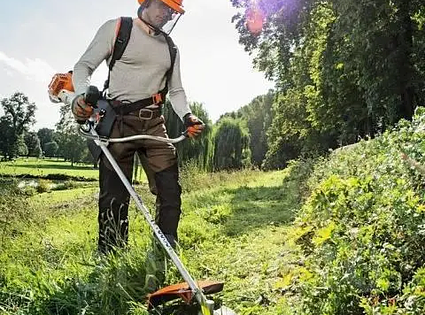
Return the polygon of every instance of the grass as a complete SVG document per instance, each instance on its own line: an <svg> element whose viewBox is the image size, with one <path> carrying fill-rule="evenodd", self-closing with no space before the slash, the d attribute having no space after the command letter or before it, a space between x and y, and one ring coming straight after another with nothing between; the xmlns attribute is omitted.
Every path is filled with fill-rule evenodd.
<svg viewBox="0 0 425 315"><path fill-rule="evenodd" d="M88 165L80 164L72 166L70 162L66 162L54 159L19 158L14 161L8 162L0 162L0 176L30 176L43 178L44 177L55 175L64 175L70 177L88 179L98 179L98 170L93 168L93 165Z"/></svg>
<svg viewBox="0 0 425 315"><path fill-rule="evenodd" d="M276 302L280 294L273 286L279 281L279 265L283 263L282 257L288 249L284 244L286 237L286 230L291 223L299 205L297 191L292 185L283 185L284 181L289 181L289 170L265 173L254 172L244 179L240 178L234 181L230 181L224 186L204 191L190 193L185 200L186 206L197 209L182 220L181 228L183 235L182 242L184 247L191 247L195 249L194 254L189 264L200 277L209 277L226 281L225 289L221 297L225 304L235 310L240 314L276 314ZM210 232L206 234L201 232L206 230ZM193 235L195 231L199 231L197 235Z"/></svg>
<svg viewBox="0 0 425 315"><path fill-rule="evenodd" d="M161 280L157 268L157 264L148 254L151 250L151 232L133 204L130 209L130 250L122 252L119 256L99 261L95 254L97 231L96 189L92 187L38 194L28 200L31 211L38 213L38 217L23 228L13 239L1 245L3 249L0 254L0 295L6 302L0 303L0 309L7 310L5 314L99 314L146 314L145 296L149 292L146 286L146 274L166 284L182 281L179 275L173 266L167 269L166 278ZM205 278L226 281L225 290L214 298L243 314L274 314L273 306L269 311L263 307L276 294L273 290L274 277L278 277L275 261L282 253L283 235L287 225L292 219L296 203L291 202L292 191L283 189L282 182L288 175L286 171L270 173L254 171L244 171L235 173L201 174L195 179L204 185L202 189L189 189L183 196L183 214L179 230L180 238L180 256L192 274L198 279ZM154 199L144 184L137 188L149 207L153 209ZM177 306L161 310L161 314L189 314L187 307ZM288 201L283 203L278 200L283 196L288 196ZM189 178L183 170L183 182Z"/></svg>
<svg viewBox="0 0 425 315"><path fill-rule="evenodd" d="M181 259L195 279L212 279L225 281L224 291L214 296L214 300L235 310L240 315L339 314L344 315L424 314L424 247L423 243L425 210L424 175L400 157L400 146L405 147L408 155L420 164L424 163L424 137L416 129L423 130L424 118L418 122L403 122L399 131L385 134L373 140L333 153L327 158L292 162L286 170L270 172L247 170L235 172L202 173L192 165L186 165L181 172L183 191L183 211L179 231L180 240L178 252ZM132 202L130 209L130 240L128 248L108 257L99 257L96 253L97 225L97 188L93 186L80 187L67 184L68 190L46 192L24 198L13 191L11 181L0 196L0 314L16 315L23 314L69 315L78 314L110 314L147 315L146 295L154 290L153 286L166 285L183 281L175 267L164 263L163 256L152 245L152 232ZM181 304L173 303L150 314L190 315L198 312ZM154 210L155 198L150 194L146 182L135 187L148 207Z"/></svg>

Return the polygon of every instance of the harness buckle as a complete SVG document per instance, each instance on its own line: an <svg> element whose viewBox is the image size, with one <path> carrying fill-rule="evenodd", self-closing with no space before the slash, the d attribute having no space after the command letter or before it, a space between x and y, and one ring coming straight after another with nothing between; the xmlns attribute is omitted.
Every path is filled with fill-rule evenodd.
<svg viewBox="0 0 425 315"><path fill-rule="evenodd" d="M151 120L153 117L153 111L151 109L143 108L139 110L139 119L144 120ZM146 116L142 115L145 113L147 113L150 115Z"/></svg>
<svg viewBox="0 0 425 315"><path fill-rule="evenodd" d="M152 97L153 103L154 105L158 105L164 102L163 101L162 94L160 93L156 93L158 94L154 94Z"/></svg>

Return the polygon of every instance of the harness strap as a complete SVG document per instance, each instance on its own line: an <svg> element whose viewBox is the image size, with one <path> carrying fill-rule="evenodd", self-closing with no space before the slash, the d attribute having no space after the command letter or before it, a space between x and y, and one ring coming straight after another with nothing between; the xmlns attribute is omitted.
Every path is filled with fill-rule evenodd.
<svg viewBox="0 0 425 315"><path fill-rule="evenodd" d="M110 78L111 72L117 60L121 58L126 48L130 38L133 22L132 17L121 17L118 21L116 29L116 35L113 49L111 59L109 65L108 77L104 84L104 88L102 94L109 88Z"/></svg>
<svg viewBox="0 0 425 315"><path fill-rule="evenodd" d="M124 52L130 39L133 23L133 19L130 17L121 17L118 21L115 32L115 38L114 45L109 66L108 77L104 84L102 95L104 95L106 90L109 88L110 78L111 72L117 60L121 59ZM173 71L177 53L177 48L175 44L169 35L163 32L161 32L164 36L167 43L170 55L171 62L171 66L167 71L165 75L166 79L166 84L164 90L166 96L168 92L168 85L171 79ZM164 95L163 100L166 100Z"/></svg>
<svg viewBox="0 0 425 315"><path fill-rule="evenodd" d="M133 103L128 103L117 101L111 101L112 107L113 105L114 110L118 116L122 115L126 115L130 113L147 107L147 106L154 105L161 105L164 103L166 95L164 89L158 93L148 98L143 99L135 102Z"/></svg>

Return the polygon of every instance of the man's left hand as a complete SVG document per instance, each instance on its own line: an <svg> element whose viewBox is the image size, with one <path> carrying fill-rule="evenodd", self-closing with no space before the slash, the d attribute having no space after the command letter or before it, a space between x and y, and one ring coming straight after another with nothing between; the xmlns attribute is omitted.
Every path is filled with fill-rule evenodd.
<svg viewBox="0 0 425 315"><path fill-rule="evenodd" d="M184 124L187 131L189 137L194 137L198 136L202 132L205 127L204 123L196 116L190 113L189 113L184 116Z"/></svg>

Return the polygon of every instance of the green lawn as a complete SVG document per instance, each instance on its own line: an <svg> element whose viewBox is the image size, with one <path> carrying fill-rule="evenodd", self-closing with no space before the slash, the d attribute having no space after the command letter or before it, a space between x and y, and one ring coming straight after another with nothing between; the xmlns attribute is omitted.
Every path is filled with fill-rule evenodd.
<svg viewBox="0 0 425 315"><path fill-rule="evenodd" d="M0 162L0 175L13 176L30 175L40 177L45 177L52 174L60 174L72 177L76 177L90 179L98 179L98 170L93 168L93 165L79 164L75 164L72 166L70 162L65 162L61 160L53 159L20 158L10 162Z"/></svg>

